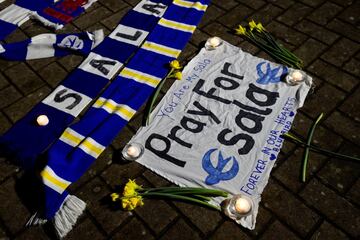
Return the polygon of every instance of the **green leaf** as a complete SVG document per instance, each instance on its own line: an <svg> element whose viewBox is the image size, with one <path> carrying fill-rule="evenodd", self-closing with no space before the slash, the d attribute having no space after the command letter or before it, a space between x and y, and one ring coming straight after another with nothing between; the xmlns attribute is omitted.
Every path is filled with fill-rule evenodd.
<svg viewBox="0 0 360 240"><path fill-rule="evenodd" d="M310 150L321 154L345 160L360 161L360 158L346 155L335 152L330 151L316 146L312 144L307 144L302 140L298 138L292 134L288 133L286 133L281 136L285 139L290 140L291 140L295 143L302 145L303 147L307 147L311 149Z"/></svg>
<svg viewBox="0 0 360 240"><path fill-rule="evenodd" d="M306 180L306 172L308 161L310 149L311 148L307 145L311 145L312 140L316 126L317 126L323 117L324 114L322 112L317 118L315 122L312 125L308 133L306 145L303 156L302 174L302 181L305 182Z"/></svg>
<svg viewBox="0 0 360 240"><path fill-rule="evenodd" d="M156 100L157 99L160 92L165 82L173 72L173 69L171 69L167 76L163 79L157 87L155 92L150 102L150 107L149 105L148 111L146 117L146 125L149 125L150 117L151 113L153 110L154 105Z"/></svg>
<svg viewBox="0 0 360 240"><path fill-rule="evenodd" d="M187 196L176 195L165 193L161 193L149 192L151 193L147 193L141 194L142 196L147 198L152 197L159 198L172 199L186 201L192 203L198 204L212 209L220 211L221 210L220 207L218 207L216 206L201 200Z"/></svg>

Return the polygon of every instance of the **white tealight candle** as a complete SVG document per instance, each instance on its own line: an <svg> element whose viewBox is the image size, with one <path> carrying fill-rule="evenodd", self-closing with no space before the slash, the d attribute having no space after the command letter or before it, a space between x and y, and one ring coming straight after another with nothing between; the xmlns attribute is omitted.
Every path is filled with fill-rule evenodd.
<svg viewBox="0 0 360 240"><path fill-rule="evenodd" d="M217 37L213 37L209 39L209 42L212 47L216 47L220 45L221 42L219 38Z"/></svg>
<svg viewBox="0 0 360 240"><path fill-rule="evenodd" d="M291 76L293 80L293 81L298 82L303 80L303 74L299 71L294 71L291 75Z"/></svg>
<svg viewBox="0 0 360 240"><path fill-rule="evenodd" d="M45 115L40 115L36 118L38 119L36 120L38 125L40 126L44 126L48 125L49 121L48 117Z"/></svg>
<svg viewBox="0 0 360 240"><path fill-rule="evenodd" d="M242 214L247 214L251 209L251 204L247 199L243 198L238 198L235 203L235 209L237 213Z"/></svg>
<svg viewBox="0 0 360 240"><path fill-rule="evenodd" d="M133 157L131 158L136 158L140 155L141 151L141 149L136 146L132 145L130 146L129 146L126 152L128 156Z"/></svg>

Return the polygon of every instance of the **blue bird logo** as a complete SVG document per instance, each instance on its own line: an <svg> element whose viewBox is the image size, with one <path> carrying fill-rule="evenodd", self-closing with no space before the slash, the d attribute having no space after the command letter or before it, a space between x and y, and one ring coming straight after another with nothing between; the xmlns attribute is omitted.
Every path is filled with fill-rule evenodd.
<svg viewBox="0 0 360 240"><path fill-rule="evenodd" d="M260 84L264 84L265 85L271 83L276 83L280 82L281 78L282 75L287 74L288 70L288 68L284 66L280 66L276 68L272 69L271 70L270 63L267 63L266 66L266 72L264 73L262 69L262 66L267 62L261 62L256 67L259 78L256 82ZM282 73L280 74L278 74L280 70L281 69L282 69Z"/></svg>
<svg viewBox="0 0 360 240"><path fill-rule="evenodd" d="M84 41L77 36L75 35L70 35L66 37L57 45L60 47L72 49L76 50L81 49L84 47Z"/></svg>
<svg viewBox="0 0 360 240"><path fill-rule="evenodd" d="M233 178L237 175L239 170L239 166L238 162L235 157L229 157L224 159L223 155L221 151L219 151L218 158L217 166L215 168L213 165L211 161L211 156L213 152L217 151L217 149L209 149L211 150L207 151L203 157L202 162L202 166L203 168L209 175L206 177L205 182L207 185L213 185L218 183L221 181L225 181L229 180ZM233 161L232 166L230 170L223 172L224 168L229 163L232 158Z"/></svg>

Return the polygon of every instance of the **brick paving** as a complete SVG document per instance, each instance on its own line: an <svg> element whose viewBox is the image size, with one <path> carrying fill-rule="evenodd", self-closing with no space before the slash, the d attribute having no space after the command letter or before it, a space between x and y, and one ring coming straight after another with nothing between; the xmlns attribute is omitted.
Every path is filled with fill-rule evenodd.
<svg viewBox="0 0 360 240"><path fill-rule="evenodd" d="M170 183L136 163L121 164L118 153L141 125L143 115L140 111L85 175L70 188L72 192L88 203L87 210L67 239L227 239L360 239L360 163L339 160L316 154L311 154L307 182L299 182L302 149L287 141L284 146L263 195L255 231L250 231L242 228L216 212L199 207L177 202L147 200L145 206L130 213L111 208L106 202L107 196L130 178L135 178L145 186L168 186ZM267 58L268 56L252 45L231 33L232 28L251 19L263 22L271 32L305 61L306 71L314 77L316 88L296 117L292 132L305 136L308 126L320 112L325 112L325 117L314 137L314 142L321 146L360 157L360 88L359 84L360 70L360 0L299 0L213 0L198 29L181 55L181 60L185 62L195 55L204 40L215 35L256 55ZM0 135L8 129L38 102L43 98L81 62L84 57L75 56L21 62L11 62L0 60ZM30 215L30 211L21 193L22 170L8 163L6 159L0 159L0 239L51 239L55 237L48 227L23 228ZM61 32L102 29L108 34L127 10L136 4L138 0L100 0ZM5 40L9 42L19 41L50 30L35 22L28 22ZM0 10L13 1L8 0L0 5Z"/></svg>

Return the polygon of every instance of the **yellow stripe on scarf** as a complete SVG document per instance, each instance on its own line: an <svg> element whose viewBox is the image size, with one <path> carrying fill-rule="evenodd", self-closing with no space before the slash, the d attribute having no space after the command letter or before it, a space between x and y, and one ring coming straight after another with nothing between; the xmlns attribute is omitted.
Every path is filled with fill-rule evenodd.
<svg viewBox="0 0 360 240"><path fill-rule="evenodd" d="M188 8L192 8L196 9L200 11L206 11L207 7L207 5L202 4L199 2L192 2L181 0L174 0L174 4L179 6Z"/></svg>
<svg viewBox="0 0 360 240"><path fill-rule="evenodd" d="M110 99L106 99L101 97L94 103L93 107L98 108L102 108L108 112L110 113L114 113L118 115L127 121L128 121L133 117L136 112L137 111L128 106L123 104L118 104L114 101Z"/></svg>
<svg viewBox="0 0 360 240"><path fill-rule="evenodd" d="M44 184L56 191L60 193L61 193L72 183L70 182L65 180L56 175L54 171L49 167L47 166L41 173L42 179L43 177Z"/></svg>
<svg viewBox="0 0 360 240"><path fill-rule="evenodd" d="M78 145L85 137L71 129L72 128L67 128L63 133L60 138L60 140L74 147Z"/></svg>
<svg viewBox="0 0 360 240"><path fill-rule="evenodd" d="M120 76L121 76L132 79L138 82L147 84L148 85L155 88L159 83L160 83L161 79L150 75L149 74L145 74L139 71L134 70L129 68L125 68L121 71Z"/></svg>
<svg viewBox="0 0 360 240"><path fill-rule="evenodd" d="M177 58L181 51L180 50L169 47L159 44L152 42L147 41L143 44L142 48L147 50L152 51L157 53L175 58Z"/></svg>
<svg viewBox="0 0 360 240"><path fill-rule="evenodd" d="M93 139L89 137L83 141L80 145L79 148L83 150L86 153L90 155L95 158L96 158L104 151L105 147L100 144Z"/></svg>
<svg viewBox="0 0 360 240"><path fill-rule="evenodd" d="M159 25L161 25L170 28L178 30L192 33L196 28L196 26L182 23L170 20L168 20L163 18L159 21Z"/></svg>

